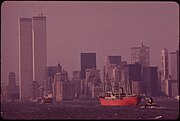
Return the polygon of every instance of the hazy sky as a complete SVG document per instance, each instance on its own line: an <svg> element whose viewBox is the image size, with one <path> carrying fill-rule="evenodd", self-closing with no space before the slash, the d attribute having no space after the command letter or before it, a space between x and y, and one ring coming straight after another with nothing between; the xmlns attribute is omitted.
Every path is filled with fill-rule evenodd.
<svg viewBox="0 0 180 121"><path fill-rule="evenodd" d="M29 1L21 2L5 1L1 6L1 80L8 80L8 75L11 71L15 72L17 78L18 76L18 63L19 55L18 51L19 46L18 35L18 18L25 17L31 17L36 16L42 12L47 18L47 57L48 65L56 66L59 62L63 67L71 75L73 70L80 70L80 53L91 52L95 52L97 59L97 68L102 70L105 56L110 55L118 55L122 56L122 59L130 63L130 47L137 46L141 46L142 41L145 45L150 47L150 66L159 66L160 62L161 48L167 48L169 52L175 51L178 49L179 39L179 7L177 3L173 2L100 2L96 1L86 2L78 1L80 2L45 1L35 1L31 2Z"/></svg>

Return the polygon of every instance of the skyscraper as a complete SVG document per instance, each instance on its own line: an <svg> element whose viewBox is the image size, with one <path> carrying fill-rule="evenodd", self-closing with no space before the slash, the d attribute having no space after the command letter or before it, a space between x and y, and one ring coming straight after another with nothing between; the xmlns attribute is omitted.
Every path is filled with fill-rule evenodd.
<svg viewBox="0 0 180 121"><path fill-rule="evenodd" d="M20 99L29 99L33 97L32 89L33 81L33 58L32 53L33 55L32 46L32 19L30 18L20 18L19 21L19 54L19 72L20 90Z"/></svg>
<svg viewBox="0 0 180 121"><path fill-rule="evenodd" d="M35 81L39 84L38 85L42 87L44 84L46 71L47 59L47 52L46 33L46 17L41 15L33 17L34 18L20 18L19 21L20 25L19 30L19 52L20 56L19 63L19 68L20 88L20 99L29 99L33 98L33 81Z"/></svg>
<svg viewBox="0 0 180 121"><path fill-rule="evenodd" d="M143 93L144 93L148 96L158 96L158 91L159 93L158 86L158 76L157 67L149 67L151 66L143 68L143 74L142 78L143 84Z"/></svg>
<svg viewBox="0 0 180 121"><path fill-rule="evenodd" d="M166 91L166 85L165 80L168 79L169 73L168 62L169 64L168 57L168 50L165 48L163 48L161 52L161 90L165 95Z"/></svg>
<svg viewBox="0 0 180 121"><path fill-rule="evenodd" d="M46 67L46 78L44 86L46 87L44 87L45 89L45 93L48 94L53 92L53 85L52 87L54 80L54 76L57 72L57 66L50 66Z"/></svg>
<svg viewBox="0 0 180 121"><path fill-rule="evenodd" d="M132 80L137 81L141 81L141 65L139 64L128 64L129 70L129 80L132 81Z"/></svg>
<svg viewBox="0 0 180 121"><path fill-rule="evenodd" d="M106 68L110 68L109 69L113 67L113 68L117 65L121 65L121 56L106 56L105 59Z"/></svg>
<svg viewBox="0 0 180 121"><path fill-rule="evenodd" d="M131 93L133 93L137 94L142 92L142 84L143 84L141 80L141 74L142 76L141 71L142 73L141 69L141 65L138 63L136 64L129 64L127 65L128 69L128 76L129 80L128 80L130 84L129 87L130 85ZM134 89L135 92L133 92Z"/></svg>
<svg viewBox="0 0 180 121"><path fill-rule="evenodd" d="M96 69L96 53L81 53L81 79L85 79L86 77L86 69L92 69L92 68Z"/></svg>
<svg viewBox="0 0 180 121"><path fill-rule="evenodd" d="M45 78L46 71L47 59L47 50L46 33L46 17L41 15L33 17L33 80L38 82L40 86L43 86Z"/></svg>
<svg viewBox="0 0 180 121"><path fill-rule="evenodd" d="M176 82L177 80L177 90L180 90L179 89L179 50L178 50L174 52L170 52L170 56L171 66L170 65L171 71L171 80L169 81L173 81ZM175 91L176 87L174 86L174 87L170 89L172 89L174 89L172 90L171 90L173 93L173 90L174 90L175 93ZM173 83L174 82L170 82L171 86ZM179 93L179 91L178 91L178 95ZM175 82L174 84L175 85Z"/></svg>
<svg viewBox="0 0 180 121"><path fill-rule="evenodd" d="M105 91L109 91L113 89L119 90L120 74L121 74L122 66L121 56L106 56L105 59L105 72L106 70L104 77L105 75L105 83L104 81L105 85Z"/></svg>
<svg viewBox="0 0 180 121"><path fill-rule="evenodd" d="M150 51L149 47L148 47L144 45L143 46L143 42L141 47L131 47L131 63L133 64L138 63L142 64L141 65L142 70L144 67L150 66Z"/></svg>
<svg viewBox="0 0 180 121"><path fill-rule="evenodd" d="M171 79L173 80L177 80L177 67L178 69L177 62L177 54L179 53L175 52L170 52L170 60L171 64L170 69L171 67Z"/></svg>
<svg viewBox="0 0 180 121"><path fill-rule="evenodd" d="M161 54L161 80L167 79L169 75L169 71L168 64L169 63L168 58L168 50L165 48L163 48Z"/></svg>

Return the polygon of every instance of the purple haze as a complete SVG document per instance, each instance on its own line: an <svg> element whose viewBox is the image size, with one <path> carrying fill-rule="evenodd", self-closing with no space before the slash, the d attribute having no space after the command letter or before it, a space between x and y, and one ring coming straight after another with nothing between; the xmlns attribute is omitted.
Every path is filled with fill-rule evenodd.
<svg viewBox="0 0 180 121"><path fill-rule="evenodd" d="M173 2L100 2L96 1L92 2L64 2L52 1L44 2L36 1L32 2L28 1L22 2L5 1L1 6L1 66L1 79L7 83L9 71L15 72L17 78L18 76L18 42L18 18L25 17L34 17L42 12L47 18L47 57L48 65L56 65L60 62L64 69L68 71L70 76L73 70L80 70L80 52L96 52L97 60L97 68L101 70L104 63L104 57L108 55L121 55L122 59L130 63L130 47L135 46L141 46L142 41L145 45L150 47L150 66L160 66L160 56L162 48L167 48L169 52L175 51L178 49L179 39L179 7L177 3Z"/></svg>

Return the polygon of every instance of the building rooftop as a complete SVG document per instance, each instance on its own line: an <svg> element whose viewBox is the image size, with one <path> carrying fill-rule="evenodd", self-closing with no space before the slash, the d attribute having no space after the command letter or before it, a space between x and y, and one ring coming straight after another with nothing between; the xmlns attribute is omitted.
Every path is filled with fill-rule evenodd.
<svg viewBox="0 0 180 121"><path fill-rule="evenodd" d="M120 64L121 62L121 56L109 56L109 62L112 64Z"/></svg>

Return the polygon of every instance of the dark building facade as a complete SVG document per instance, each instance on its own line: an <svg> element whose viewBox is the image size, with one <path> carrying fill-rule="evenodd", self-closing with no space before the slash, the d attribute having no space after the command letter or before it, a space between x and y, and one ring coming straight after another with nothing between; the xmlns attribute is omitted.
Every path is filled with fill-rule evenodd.
<svg viewBox="0 0 180 121"><path fill-rule="evenodd" d="M109 60L110 64L115 64L120 65L121 63L121 56L109 56Z"/></svg>
<svg viewBox="0 0 180 121"><path fill-rule="evenodd" d="M104 66L108 69L113 68L118 65L121 65L122 61L121 60L121 56L107 56L105 59L105 65L107 66ZM114 66L113 67L113 65L114 65Z"/></svg>
<svg viewBox="0 0 180 121"><path fill-rule="evenodd" d="M81 79L85 79L86 77L86 69L92 69L92 68L96 69L96 53L81 53Z"/></svg>
<svg viewBox="0 0 180 121"><path fill-rule="evenodd" d="M129 76L128 74L129 78L129 81L130 85L131 93L133 93L134 88L137 88L139 94L140 93L142 92L142 88L141 73L141 65L138 63L134 64L129 64L127 65L128 69Z"/></svg>
<svg viewBox="0 0 180 121"><path fill-rule="evenodd" d="M54 76L57 72L57 66L50 66L46 67L46 77L53 77L54 79Z"/></svg>
<svg viewBox="0 0 180 121"><path fill-rule="evenodd" d="M159 95L158 84L158 76L157 67L145 67L143 68L142 81L142 86L143 84L142 88L143 87L142 89L143 93L144 93L148 96L157 96Z"/></svg>
<svg viewBox="0 0 180 121"><path fill-rule="evenodd" d="M129 70L129 80L141 81L141 65L139 64L128 64Z"/></svg>

